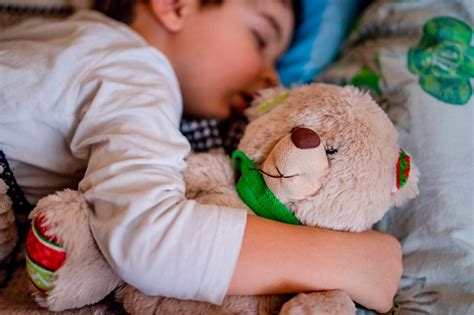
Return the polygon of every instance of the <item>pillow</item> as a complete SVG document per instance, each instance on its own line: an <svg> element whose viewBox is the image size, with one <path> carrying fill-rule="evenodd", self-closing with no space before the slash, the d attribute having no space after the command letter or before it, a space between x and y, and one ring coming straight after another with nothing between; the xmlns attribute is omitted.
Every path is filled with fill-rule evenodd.
<svg viewBox="0 0 474 315"><path fill-rule="evenodd" d="M295 32L295 36L289 49L278 63L277 67L282 83L287 86L296 83L309 83L323 69L334 60L338 53L339 49L349 27L353 22L356 15L359 1L349 0L301 0L301 4L300 23Z"/></svg>

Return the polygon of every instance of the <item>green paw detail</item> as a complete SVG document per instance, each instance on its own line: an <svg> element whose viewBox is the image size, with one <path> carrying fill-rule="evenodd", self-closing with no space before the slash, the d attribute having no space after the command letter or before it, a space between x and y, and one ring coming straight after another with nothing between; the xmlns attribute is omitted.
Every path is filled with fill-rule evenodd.
<svg viewBox="0 0 474 315"><path fill-rule="evenodd" d="M30 279L33 283L40 291L45 292L50 290L54 288L54 282L56 279L55 273L44 268L39 265L31 260L27 254L26 257L26 261L27 271L29 275Z"/></svg>
<svg viewBox="0 0 474 315"><path fill-rule="evenodd" d="M474 47L470 45L473 31L469 25L457 19L450 17L437 17L430 20L424 25L423 36L417 47L409 49L408 56L408 69L414 74L418 75L420 85L425 92L442 101L454 105L465 105L469 100L472 94L472 87L470 82L470 78L474 77Z"/></svg>

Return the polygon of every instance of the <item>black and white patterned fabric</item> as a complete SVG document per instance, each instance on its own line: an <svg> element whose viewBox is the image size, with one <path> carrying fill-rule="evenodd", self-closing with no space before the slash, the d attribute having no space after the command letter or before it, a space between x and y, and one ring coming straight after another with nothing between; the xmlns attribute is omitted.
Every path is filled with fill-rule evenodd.
<svg viewBox="0 0 474 315"><path fill-rule="evenodd" d="M27 217L29 213L33 208L26 198L21 188L17 183L13 174L10 168L4 152L0 149L0 179L2 179L8 187L7 194L12 201L13 205L13 209L16 215L20 216L25 216Z"/></svg>
<svg viewBox="0 0 474 315"><path fill-rule="evenodd" d="M235 117L224 121L219 121L215 119L194 119L196 120L183 119L180 126L181 132L187 139L190 143L193 152L206 152L212 149L222 148L229 154L233 152L237 147L247 123L247 119L244 117Z"/></svg>
<svg viewBox="0 0 474 315"><path fill-rule="evenodd" d="M33 208L31 204L27 200L22 190L16 181L5 155L1 149L0 151L0 179L8 186L7 194L10 198L12 202L12 206L15 217L15 223L19 239L16 243L12 252L5 258L0 261L0 288L6 286L11 279L14 270L19 266L24 264L23 257L25 240L30 225L28 219L28 215Z"/></svg>
<svg viewBox="0 0 474 315"><path fill-rule="evenodd" d="M73 13L76 8L80 8L85 6L76 6L65 0L24 0L20 1L10 0L0 0L0 29L9 27L18 23L28 18L34 17L53 18L63 18ZM85 0L84 4L89 3Z"/></svg>
<svg viewBox="0 0 474 315"><path fill-rule="evenodd" d="M211 149L220 147L222 145L222 141L219 130L218 126L219 122L215 119L211 119L189 120L183 119L180 126L181 133L186 137L191 145L192 150L195 152L205 152L211 150Z"/></svg>
<svg viewBox="0 0 474 315"><path fill-rule="evenodd" d="M244 133L246 127L248 123L248 119L243 116L235 116L224 122L220 126L221 133L223 136L223 147L226 153L230 155L235 150L236 150Z"/></svg>
<svg viewBox="0 0 474 315"><path fill-rule="evenodd" d="M3 13L23 15L33 15L38 16L36 15L47 16L51 15L58 16L65 16L71 14L74 10L73 6L69 5L59 6L45 6L30 4L30 5L7 3L0 3L0 12Z"/></svg>

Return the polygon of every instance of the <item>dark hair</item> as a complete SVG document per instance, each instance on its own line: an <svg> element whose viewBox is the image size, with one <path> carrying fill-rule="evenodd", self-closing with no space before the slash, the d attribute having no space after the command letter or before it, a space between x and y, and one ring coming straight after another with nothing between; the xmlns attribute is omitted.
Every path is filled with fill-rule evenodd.
<svg viewBox="0 0 474 315"><path fill-rule="evenodd" d="M95 0L94 3L93 9L97 10L114 19L122 22L127 24L131 24L134 19L134 6L137 1L147 1L145 0ZM294 15L295 25L295 31L300 22L301 16L301 0L291 0ZM214 5L222 4L224 0L200 0L201 6Z"/></svg>

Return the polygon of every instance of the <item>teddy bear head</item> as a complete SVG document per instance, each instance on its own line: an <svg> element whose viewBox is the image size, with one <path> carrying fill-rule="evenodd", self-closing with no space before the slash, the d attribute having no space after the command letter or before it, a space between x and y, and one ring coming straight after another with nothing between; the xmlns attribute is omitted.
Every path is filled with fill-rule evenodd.
<svg viewBox="0 0 474 315"><path fill-rule="evenodd" d="M397 145L398 133L389 119L369 95L351 86L344 87L322 84L312 84L287 90L280 88L263 91L248 111L250 122L239 145L237 161L248 158L255 165L247 169L241 176L252 176L258 172L268 188L279 203L302 224L340 230L357 231L368 229L384 215L391 206L401 204L417 195L418 172L410 156ZM269 197L258 200L263 208L275 208L267 205ZM259 196L266 194L258 191Z"/></svg>

